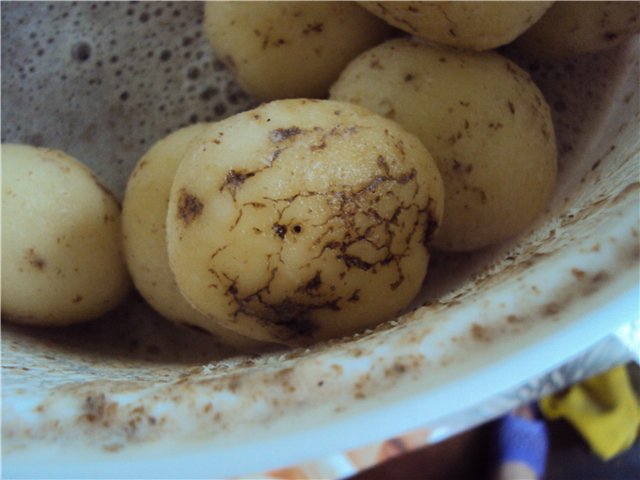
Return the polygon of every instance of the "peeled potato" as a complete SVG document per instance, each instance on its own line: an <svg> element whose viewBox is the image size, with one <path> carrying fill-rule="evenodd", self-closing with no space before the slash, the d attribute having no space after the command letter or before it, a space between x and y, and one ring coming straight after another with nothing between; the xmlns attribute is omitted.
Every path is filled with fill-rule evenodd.
<svg viewBox="0 0 640 480"><path fill-rule="evenodd" d="M435 164L421 142L395 123L359 107L337 102L314 100L286 100L269 103L212 125L194 143L179 167L172 186L167 221L167 236L170 264L181 292L201 311L230 329L254 338L294 345L350 334L393 316L410 302L421 287L429 256L425 243L440 222L443 204L443 186Z"/></svg>
<svg viewBox="0 0 640 480"><path fill-rule="evenodd" d="M396 39L385 43L362 54L348 66L331 90L331 98L361 105L395 120L420 138L433 156L443 177L446 195L444 221L433 242L434 247L455 251L473 250L498 242L523 231L545 207L554 188L556 176L556 144L549 108L542 95L526 73L506 58L494 52L478 53L428 45L407 39Z"/></svg>
<svg viewBox="0 0 640 480"><path fill-rule="evenodd" d="M216 53L217 57L233 69L239 82L247 92L262 100L299 97L324 97L344 66L359 53L389 37L391 29L382 21L350 2L207 2L205 8L205 31Z"/></svg>
<svg viewBox="0 0 640 480"><path fill-rule="evenodd" d="M568 57L605 50L621 43L640 31L640 1L596 2L556 2L541 19L529 30L516 40L515 45L518 49L530 55L542 58L561 57Z"/></svg>
<svg viewBox="0 0 640 480"><path fill-rule="evenodd" d="M210 321L196 310L182 297L171 272L167 253L165 224L171 186L178 166L191 141L208 128L208 124L196 124L176 131L159 141L141 158L128 181L123 207L122 218L125 258L136 288L152 307L165 317L177 323L205 329L227 344L239 347L257 347L258 342L236 334Z"/></svg>
<svg viewBox="0 0 640 480"><path fill-rule="evenodd" d="M19 323L41 325L64 325L79 322L97 317L116 307L124 298L130 289L130 282L121 251L120 211L117 201L96 179L90 170L78 161L59 151L16 144L3 144L2 150L2 318Z"/></svg>
<svg viewBox="0 0 640 480"><path fill-rule="evenodd" d="M540 18L553 2L547 1L463 1L450 2L432 1L395 1L393 2L359 2L362 6L392 25L418 37L438 43L455 47L480 51L495 48L510 42L532 25Z"/></svg>

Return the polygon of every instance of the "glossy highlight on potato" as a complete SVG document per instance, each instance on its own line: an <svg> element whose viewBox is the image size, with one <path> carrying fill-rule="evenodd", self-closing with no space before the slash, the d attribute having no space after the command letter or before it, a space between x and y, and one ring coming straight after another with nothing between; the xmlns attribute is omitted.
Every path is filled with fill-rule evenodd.
<svg viewBox="0 0 640 480"><path fill-rule="evenodd" d="M121 242L120 208L116 199L96 178L89 168L61 151L16 144L2 144L2 308L3 320L35 325L61 326L93 319L111 310L120 304L129 291L131 285L122 253Z"/></svg>
<svg viewBox="0 0 640 480"><path fill-rule="evenodd" d="M276 101L226 119L208 128L186 154L174 178L167 217L167 239L170 264L181 292L197 308L212 320L249 337L292 345L299 345L355 333L394 316L412 300L422 285L429 256L426 243L441 222L444 195L440 175L429 153L418 140L395 123L359 107L337 102L303 99Z"/></svg>

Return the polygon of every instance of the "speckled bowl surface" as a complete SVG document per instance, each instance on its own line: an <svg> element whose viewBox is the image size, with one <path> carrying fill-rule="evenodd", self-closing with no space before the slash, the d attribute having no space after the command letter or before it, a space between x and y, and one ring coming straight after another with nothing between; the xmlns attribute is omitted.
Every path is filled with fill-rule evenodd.
<svg viewBox="0 0 640 480"><path fill-rule="evenodd" d="M427 281L413 309L369 332L303 349L239 355L222 348L212 338L174 326L160 318L135 294L118 310L92 323L54 330L2 324L2 447L4 472L9 476L108 477L217 477L245 474L286 465L389 437L469 406L557 366L638 313L640 152L639 44L637 39L606 53L550 63L516 59L529 70L552 106L559 148L559 184L548 210L526 233L505 243L474 254L434 256ZM202 8L198 3L2 3L2 140L59 148L88 164L120 198L135 162L157 139L190 122L218 120L257 104L239 89L230 72L213 57L201 30Z"/></svg>

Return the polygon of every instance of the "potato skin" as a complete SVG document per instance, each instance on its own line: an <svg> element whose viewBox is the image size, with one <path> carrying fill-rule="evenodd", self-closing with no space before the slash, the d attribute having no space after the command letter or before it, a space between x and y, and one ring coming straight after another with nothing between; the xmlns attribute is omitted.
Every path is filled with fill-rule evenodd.
<svg viewBox="0 0 640 480"><path fill-rule="evenodd" d="M553 2L547 1L459 1L454 2L428 1L396 1L392 2L358 2L361 6L383 19L392 25L420 38L441 44L466 49L481 51L495 48L510 42L532 25L540 18Z"/></svg>
<svg viewBox="0 0 640 480"><path fill-rule="evenodd" d="M262 100L301 97L326 97L329 87L349 61L364 50L379 43L389 36L392 29L382 21L350 2L207 2L205 8L205 31L219 59L232 68L238 81L248 93Z"/></svg>
<svg viewBox="0 0 640 480"><path fill-rule="evenodd" d="M421 287L429 259L425 241L441 221L443 194L441 178L429 154L419 140L394 123L357 106L336 102L300 99L276 101L217 123L199 138L178 168L171 192L167 223L169 261L179 287L192 304L212 319L247 336L296 346L352 333L391 317L409 303Z"/></svg>
<svg viewBox="0 0 640 480"><path fill-rule="evenodd" d="M211 333L222 343L244 349L257 347L260 343L223 328L210 321L191 306L183 297L176 284L169 266L166 241L166 218L171 186L177 169L190 143L200 134L207 130L209 124L196 124L175 131L154 144L146 154L139 160L128 181L123 204L122 219L125 258L136 288L152 307L167 319L179 324L201 328Z"/></svg>
<svg viewBox="0 0 640 480"><path fill-rule="evenodd" d="M515 48L529 55L540 58L557 58L574 56L602 51L618 45L640 31L640 1L590 2L571 2L556 2L537 23L514 42Z"/></svg>
<svg viewBox="0 0 640 480"><path fill-rule="evenodd" d="M119 205L111 193L106 190L86 166L60 151L15 144L2 144L2 205L2 309L3 319L26 324L57 326L80 322L97 317L116 307L124 299L130 288L130 282L122 254Z"/></svg>
<svg viewBox="0 0 640 480"><path fill-rule="evenodd" d="M446 195L444 221L433 242L433 246L444 250L459 251L475 250L495 243L522 232L544 208L554 188L556 175L556 149L554 132L549 108L540 92L526 73L510 61L495 52L476 53L435 46L408 39L398 39L389 41L362 54L349 65L331 90L331 99L359 104L395 120L420 138L433 156L443 177Z"/></svg>

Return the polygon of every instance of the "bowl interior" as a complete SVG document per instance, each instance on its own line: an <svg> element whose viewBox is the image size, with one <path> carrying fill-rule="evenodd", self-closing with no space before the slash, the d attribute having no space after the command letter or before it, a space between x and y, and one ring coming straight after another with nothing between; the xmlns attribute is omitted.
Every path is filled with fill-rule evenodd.
<svg viewBox="0 0 640 480"><path fill-rule="evenodd" d="M237 355L210 337L178 327L158 317L135 293L124 306L96 321L58 331L2 324L3 453L23 459L60 441L81 446L93 460L147 446L161 449L167 439L181 438L186 444L227 445L277 438L276 432L314 432L320 423L340 422L420 397L421 415L375 432L380 435L395 433L460 407L463 401L442 401L430 413L424 412L425 397L437 398L445 386L460 385L463 398L483 370L506 368L519 352L531 352L565 331L564 344L538 358L530 369L544 371L601 336L623 319L604 316L585 321L589 314L638 285L639 94L638 39L610 52L563 61L543 62L514 57L536 80L552 108L559 150L559 175L556 193L545 214L522 236L481 252L456 255L434 254L425 286L408 313L354 337L328 342L309 348ZM2 141L58 148L87 163L120 198L133 165L154 142L179 127L201 121L215 121L258 104L238 87L229 71L213 55L201 30L202 8L199 3L2 3ZM512 364L512 378L494 379L493 391L505 388L525 371ZM575 344L568 343L567 331L576 336Z"/></svg>

